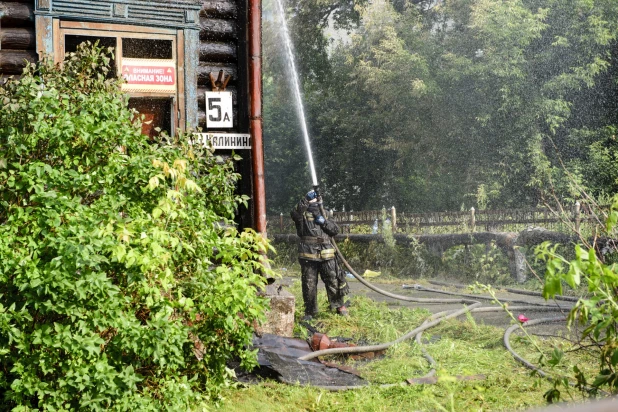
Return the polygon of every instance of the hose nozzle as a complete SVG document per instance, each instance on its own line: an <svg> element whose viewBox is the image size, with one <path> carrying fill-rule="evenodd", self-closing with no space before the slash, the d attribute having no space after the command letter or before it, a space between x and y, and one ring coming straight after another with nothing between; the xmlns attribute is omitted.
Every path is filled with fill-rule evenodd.
<svg viewBox="0 0 618 412"><path fill-rule="evenodd" d="M316 197L319 197L320 196L319 185L315 185L314 184L313 189L316 194Z"/></svg>

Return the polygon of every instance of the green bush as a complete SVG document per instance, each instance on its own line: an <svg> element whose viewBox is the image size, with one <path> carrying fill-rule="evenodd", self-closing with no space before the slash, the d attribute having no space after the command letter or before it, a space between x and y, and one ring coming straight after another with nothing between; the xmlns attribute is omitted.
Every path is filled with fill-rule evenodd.
<svg viewBox="0 0 618 412"><path fill-rule="evenodd" d="M618 195L615 195L608 213L599 212L599 216L605 216L605 225L597 228L600 239L595 238L593 243L582 237L579 243L574 246L574 254L568 255L563 253L559 246L546 241L536 248L537 257L546 263L544 281L543 296L547 299L563 294L565 286L581 292L583 287L587 287L587 294L581 296L566 318L569 327L578 324L584 328L576 331L580 336L578 349L592 350L597 358L596 368L598 373L592 382L587 381L580 364L572 366L576 381L576 387L586 394L598 395L602 393L614 395L618 394L618 267L615 261L618 251L615 240L618 236ZM558 400L562 397L560 388L562 382L556 381L553 389L546 393L546 398L550 401ZM556 348L556 357L559 362L562 356L562 352ZM564 385L563 391L569 392L569 385Z"/></svg>
<svg viewBox="0 0 618 412"><path fill-rule="evenodd" d="M266 302L256 291L263 285L261 256L269 247L260 235L250 230L238 233L233 224L234 210L247 199L233 194L239 175L233 172L233 162L181 143L160 146L148 142L119 88L119 80L108 76L109 52L90 45L69 56L61 68L45 62L27 68L20 80L11 80L0 88L0 392L4 408L19 410L163 410L199 409L214 398L217 389L228 382L231 373L226 367L227 360L238 357L245 367L255 364L255 354L246 347L251 341L253 321L261 321Z"/></svg>

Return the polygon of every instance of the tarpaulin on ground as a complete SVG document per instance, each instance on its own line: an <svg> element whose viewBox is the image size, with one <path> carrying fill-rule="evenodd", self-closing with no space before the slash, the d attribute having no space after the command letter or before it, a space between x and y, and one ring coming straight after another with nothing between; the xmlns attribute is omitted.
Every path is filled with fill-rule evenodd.
<svg viewBox="0 0 618 412"><path fill-rule="evenodd" d="M258 349L258 360L259 368L252 373L254 380L256 376L275 378L285 383L318 386L360 386L368 384L350 368L322 363L316 359L307 361L298 360L298 358L312 352L308 343L300 339L291 338L268 334L264 334L260 336L255 336L253 342L254 348ZM238 378L243 381L250 381L252 377L241 373Z"/></svg>

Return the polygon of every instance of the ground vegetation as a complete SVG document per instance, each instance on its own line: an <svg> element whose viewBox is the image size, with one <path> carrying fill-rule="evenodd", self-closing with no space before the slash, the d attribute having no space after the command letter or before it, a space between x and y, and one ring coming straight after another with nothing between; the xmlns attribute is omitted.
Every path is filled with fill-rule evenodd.
<svg viewBox="0 0 618 412"><path fill-rule="evenodd" d="M428 331L423 338L426 349L437 362L438 383L429 385L410 385L403 383L406 379L424 376L430 369L417 343L405 341L388 349L382 358L370 361L346 361L342 358L329 359L355 368L373 385L359 390L333 392L317 388L283 384L270 380L254 385L238 385L225 391L221 410L240 411L307 411L318 410L347 411L396 411L407 410L430 411L501 411L526 410L546 403L543 395L554 388L552 383L533 374L515 361L502 344L503 329L477 322L471 317L463 317L459 320L447 321ZM359 294L352 298L349 318L344 319L329 312L325 294L319 294L321 313L311 325L330 336L352 338L351 342L362 344L375 344L393 340L422 323L431 313L423 309L411 309L397 303L378 303ZM551 360L556 346L564 352L561 363L547 368L553 376L565 376L575 381L575 373L569 368L574 364L583 365L582 373L589 377L594 375L593 356L589 353L578 350L579 344L567 335L553 334L542 327L532 331L532 341L521 335L511 337L512 346L523 356L535 363L540 358L537 346L546 360ZM574 389L564 392L564 398L574 401L582 401L582 394ZM483 375L483 379L472 381L457 381L457 375ZM298 337L305 338L311 333L300 323L294 328ZM290 289L300 299L300 284L298 280ZM302 306L297 311L297 319L302 318ZM396 384L383 389L380 384ZM299 276L289 272L285 272L289 276Z"/></svg>

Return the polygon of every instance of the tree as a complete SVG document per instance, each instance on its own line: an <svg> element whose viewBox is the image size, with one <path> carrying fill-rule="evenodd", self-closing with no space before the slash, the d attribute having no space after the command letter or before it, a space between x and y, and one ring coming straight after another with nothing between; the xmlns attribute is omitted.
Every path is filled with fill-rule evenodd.
<svg viewBox="0 0 618 412"><path fill-rule="evenodd" d="M490 207L519 207L553 201L553 196L567 200L577 198L583 188L598 196L613 188L618 177L612 163L615 158L616 84L614 77L618 3L606 0L453 0L431 5L372 3L363 10L360 26L352 32L351 41L331 50L328 79L304 86L317 160L323 166L325 188L336 204L356 209L368 209L393 204L406 211L452 210L477 205L477 193L485 193L483 202Z"/></svg>
<svg viewBox="0 0 618 412"><path fill-rule="evenodd" d="M267 2L265 6L265 18L263 23L264 77L264 131L267 198L267 208L272 213L287 212L303 193L309 190L312 183L307 164L307 159L294 97L289 79L292 75L283 45L285 41L281 33L279 17L274 2ZM358 9L360 5L365 4L365 0L349 1L334 0L325 2L283 2L286 12L296 55L296 60L303 94L306 98L313 93L321 93L323 85L327 84L332 74L328 54L330 43L324 32L331 26L343 29L351 29L358 21L360 15ZM319 180L324 176L321 163L314 144L314 159L318 168ZM308 123L312 139L314 134L313 119L309 118Z"/></svg>
<svg viewBox="0 0 618 412"><path fill-rule="evenodd" d="M252 323L262 318L266 302L256 292L263 285L261 255L268 247L262 237L249 230L239 234L233 226L234 209L247 199L233 195L238 175L233 172L233 163L216 157L209 150L188 146L183 136L173 144L150 144L140 132L140 121L127 106L127 97L121 93L118 78L107 79L109 56L98 47L85 45L58 67L47 61L27 68L20 80L11 80L0 88L0 377L4 405L19 410L36 409L149 410L197 408L214 397L217 389L231 377L225 363L235 356L247 367L255 363L254 353L246 348L252 338Z"/></svg>

